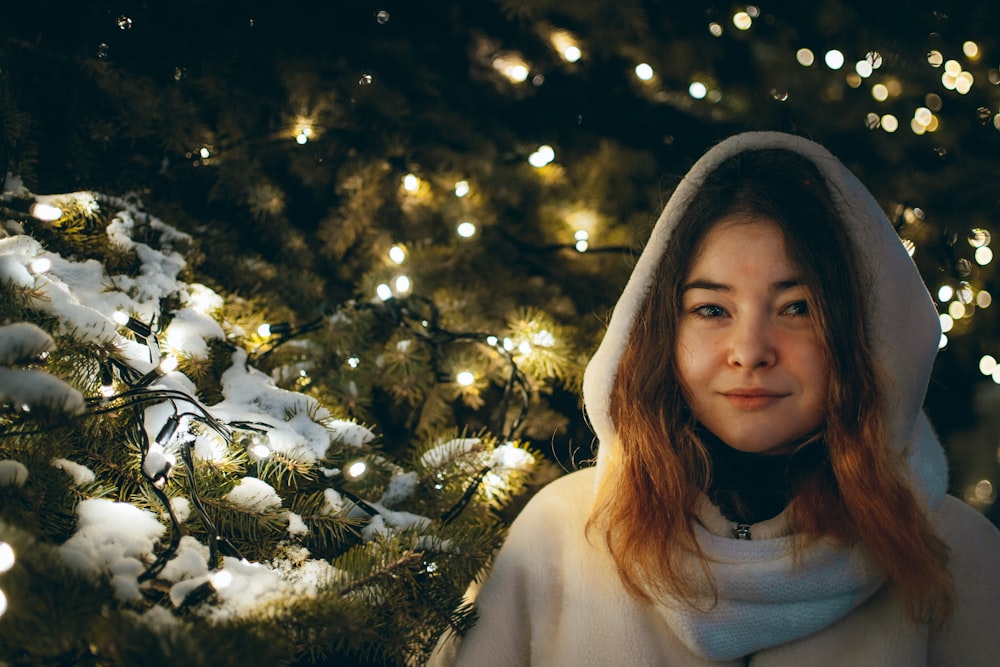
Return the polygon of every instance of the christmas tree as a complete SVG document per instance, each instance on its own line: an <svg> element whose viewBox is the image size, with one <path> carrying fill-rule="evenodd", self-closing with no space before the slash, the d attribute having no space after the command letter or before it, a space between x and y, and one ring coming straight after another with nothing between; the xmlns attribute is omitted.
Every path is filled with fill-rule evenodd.
<svg viewBox="0 0 1000 667"><path fill-rule="evenodd" d="M421 664L443 632L461 632L475 617L462 594L484 571L521 503L542 483L594 456L579 398L581 373L667 191L694 160L717 139L747 128L806 133L831 148L877 195L939 302L944 336L926 408L950 450L953 492L994 518L998 457L988 409L1000 382L990 228L997 209L996 157L1000 142L1000 55L988 2L944 10L926 1L900 8L843 3L786 7L638 2L329 3L321 7L187 1L172 4L25 6L5 20L0 51L0 284L0 607L0 661L15 664Z"/></svg>

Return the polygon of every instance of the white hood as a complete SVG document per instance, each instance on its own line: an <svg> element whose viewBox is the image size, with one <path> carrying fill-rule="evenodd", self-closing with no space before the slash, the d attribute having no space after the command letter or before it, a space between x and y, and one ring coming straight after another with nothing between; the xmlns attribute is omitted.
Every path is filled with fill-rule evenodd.
<svg viewBox="0 0 1000 667"><path fill-rule="evenodd" d="M583 391L588 416L599 441L597 480L603 478L614 459L617 438L609 412L611 390L617 369L634 321L653 280L670 234L707 175L726 159L749 150L776 148L792 151L812 161L825 179L841 219L859 252L861 292L869 297L864 305L866 330L871 338L874 359L889 386L885 387L889 443L910 461L914 485L930 507L935 507L947 489L947 473L944 455L921 408L941 335L938 313L906 249L871 194L843 164L821 146L804 138L776 132L754 132L737 135L719 143L698 160L680 183L661 214L613 312L605 337L586 369Z"/></svg>

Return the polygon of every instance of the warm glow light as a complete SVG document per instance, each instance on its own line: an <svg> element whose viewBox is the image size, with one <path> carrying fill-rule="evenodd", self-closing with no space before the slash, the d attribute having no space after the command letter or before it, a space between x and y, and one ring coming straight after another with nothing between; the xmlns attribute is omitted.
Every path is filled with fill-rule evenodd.
<svg viewBox="0 0 1000 667"><path fill-rule="evenodd" d="M983 355L979 362L979 369L982 374L988 376L992 375L999 365L997 361L992 355Z"/></svg>
<svg viewBox="0 0 1000 667"><path fill-rule="evenodd" d="M978 45L972 41L967 41L963 43L963 53L970 61L977 61L980 55L980 51Z"/></svg>
<svg viewBox="0 0 1000 667"><path fill-rule="evenodd" d="M640 80L647 81L652 79L654 75L654 70L648 63L640 63L635 68L635 74Z"/></svg>
<svg viewBox="0 0 1000 667"><path fill-rule="evenodd" d="M420 185L420 179L413 174L406 174L403 179L403 188L408 192L414 193L419 189Z"/></svg>
<svg viewBox="0 0 1000 667"><path fill-rule="evenodd" d="M954 295L954 289L949 285L942 285L939 289L937 294L939 302L945 303L951 300Z"/></svg>
<svg viewBox="0 0 1000 667"><path fill-rule="evenodd" d="M533 167L540 168L545 166L552 162L555 158L555 153L553 148L548 145L542 145L533 153L529 156L528 161Z"/></svg>
<svg viewBox="0 0 1000 667"><path fill-rule="evenodd" d="M800 48L796 53L796 58L800 65L805 67L809 67L813 65L815 61L815 55L809 48Z"/></svg>
<svg viewBox="0 0 1000 667"><path fill-rule="evenodd" d="M170 373L174 371L178 368L178 360L176 356L172 355L166 355L160 362L158 366L160 371L164 374Z"/></svg>
<svg viewBox="0 0 1000 667"><path fill-rule="evenodd" d="M697 81L690 83L689 90L690 96L695 99L703 99L706 95L708 91L704 83Z"/></svg>
<svg viewBox="0 0 1000 667"><path fill-rule="evenodd" d="M563 50L561 54L564 59L568 62L575 62L579 61L582 56L582 52L579 47L575 46L570 46Z"/></svg>
<svg viewBox="0 0 1000 667"><path fill-rule="evenodd" d="M513 83L521 83L528 79L529 72L529 68L526 62L517 54L507 54L493 59L492 64L495 70L501 74Z"/></svg>
<svg viewBox="0 0 1000 667"><path fill-rule="evenodd" d="M977 263L982 266L989 264L993 258L993 251L987 246L982 246L984 247L977 248L974 256Z"/></svg>
<svg viewBox="0 0 1000 667"><path fill-rule="evenodd" d="M948 345L949 340L946 334L942 333L942 334L939 340L938 348L943 349Z"/></svg>
<svg viewBox="0 0 1000 667"><path fill-rule="evenodd" d="M873 68L871 64L866 60L862 61L858 61L855 65L855 70L859 76L863 78L867 78L871 76L873 72Z"/></svg>
<svg viewBox="0 0 1000 667"><path fill-rule="evenodd" d="M270 450L265 444L260 443L253 446L250 451L255 457L259 459L263 459L267 458L270 454Z"/></svg>
<svg viewBox="0 0 1000 667"><path fill-rule="evenodd" d="M393 295L391 287L387 284L383 283L376 286L376 294L382 301L386 301L390 299Z"/></svg>
<svg viewBox="0 0 1000 667"><path fill-rule="evenodd" d="M7 600L5 595L1 589L0 591L0 617L2 617L6 611L8 606Z"/></svg>
<svg viewBox="0 0 1000 667"><path fill-rule="evenodd" d="M257 327L257 331L258 335L263 338L269 338L271 335L271 327L269 323L263 323Z"/></svg>
<svg viewBox="0 0 1000 667"><path fill-rule="evenodd" d="M928 53L927 60L930 65L935 68L939 67L943 64L944 60L943 55L939 50L933 50Z"/></svg>
<svg viewBox="0 0 1000 667"><path fill-rule="evenodd" d="M31 206L30 211L31 215L37 219L50 222L55 221L60 219L62 215L62 210L55 206L45 203L36 203Z"/></svg>
<svg viewBox="0 0 1000 667"><path fill-rule="evenodd" d="M344 473L345 477L351 480L356 480L366 474L368 468L366 462L361 460L357 460L348 465Z"/></svg>
<svg viewBox="0 0 1000 667"><path fill-rule="evenodd" d="M408 276L404 275L401 275L396 278L395 283L395 289L397 293L402 294L406 294L410 292L411 288L411 282Z"/></svg>
<svg viewBox="0 0 1000 667"><path fill-rule="evenodd" d="M734 14L732 20L733 23L736 28L743 31L750 29L752 25L752 18L749 13L742 11Z"/></svg>
<svg viewBox="0 0 1000 667"><path fill-rule="evenodd" d="M876 101L883 102L888 99L889 93L887 86L883 84L879 83L874 85L871 92L872 96Z"/></svg>
<svg viewBox="0 0 1000 667"><path fill-rule="evenodd" d="M465 197L470 191L470 186L467 180L462 180L455 183L454 192L457 197Z"/></svg>
<svg viewBox="0 0 1000 667"><path fill-rule="evenodd" d="M225 570L219 570L210 575L210 582L212 587L217 591L228 587L232 582L232 574Z"/></svg>
<svg viewBox="0 0 1000 667"><path fill-rule="evenodd" d="M983 290L978 292L976 296L976 305L981 308L987 308L991 305L992 301L992 296L987 290Z"/></svg>
<svg viewBox="0 0 1000 667"><path fill-rule="evenodd" d="M952 330L954 326L954 321L952 317L947 314L943 313L939 315L939 319L941 326L942 331L946 333Z"/></svg>
<svg viewBox="0 0 1000 667"><path fill-rule="evenodd" d="M397 244L392 246L389 250L388 255L392 262L398 265L403 263L406 258L406 253L403 247Z"/></svg>
<svg viewBox="0 0 1000 667"><path fill-rule="evenodd" d="M475 377L473 373L469 371L462 371L456 374L456 382L461 386L467 387L473 385L475 381Z"/></svg>
<svg viewBox="0 0 1000 667"><path fill-rule="evenodd" d="M471 238L476 234L477 228L475 224L469 221L464 221L457 224L456 231L459 236L463 238Z"/></svg>
<svg viewBox="0 0 1000 667"><path fill-rule="evenodd" d="M37 274L45 273L51 269L51 260L46 257L41 257L34 260L29 264L32 271Z"/></svg>
<svg viewBox="0 0 1000 667"><path fill-rule="evenodd" d="M833 49L826 52L824 59L827 66L832 70L838 70L842 68L845 62L845 56L840 50Z"/></svg>
<svg viewBox="0 0 1000 667"><path fill-rule="evenodd" d="M989 231L983 228L972 228L968 237L968 243L976 249L989 244L991 240L991 235Z"/></svg>
<svg viewBox="0 0 1000 667"><path fill-rule="evenodd" d="M898 120L893 114L886 114L881 117L880 121L882 129L888 133L894 133L898 128Z"/></svg>
<svg viewBox="0 0 1000 667"><path fill-rule="evenodd" d="M960 301L957 300L950 303L948 309L948 313L953 320L959 320L966 316L966 306Z"/></svg>
<svg viewBox="0 0 1000 667"><path fill-rule="evenodd" d="M723 33L723 26L717 22L713 22L709 24L709 31L712 35L716 37L720 37Z"/></svg>
<svg viewBox="0 0 1000 667"><path fill-rule="evenodd" d="M0 542L0 573L6 572L12 568L15 562L15 554L11 545L6 542Z"/></svg>

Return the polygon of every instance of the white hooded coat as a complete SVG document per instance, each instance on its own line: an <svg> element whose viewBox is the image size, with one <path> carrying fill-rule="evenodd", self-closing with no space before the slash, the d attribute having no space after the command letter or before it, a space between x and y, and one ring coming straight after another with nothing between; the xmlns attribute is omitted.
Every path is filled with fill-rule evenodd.
<svg viewBox="0 0 1000 667"><path fill-rule="evenodd" d="M718 144L699 160L681 182L662 213L614 311L602 343L587 368L584 384L585 405L600 444L597 465L568 475L545 487L518 516L478 597L479 621L458 647L457 664L473 666L558 665L692 665L944 665L983 666L1000 664L1000 533L976 511L946 494L947 472L943 451L921 408L940 336L937 312L911 260L879 206L857 179L824 148L803 138L772 132L740 134ZM617 436L608 411L612 384L624 347L674 225L708 173L726 159L742 151L768 148L790 149L813 161L827 182L840 217L858 249L867 323L876 362L889 382L887 425L890 443L908 462L910 480L953 553L949 567L956 583L957 611L946 630L915 626L907 619L899 598L863 547L844 548L823 540L805 550L798 565L792 564L792 537L786 513L752 526L752 541L734 539L733 526L707 499L701 504L696 532L719 590L718 605L703 613L679 605L643 602L627 593L600 534L588 541L585 531L599 481L615 463Z"/></svg>

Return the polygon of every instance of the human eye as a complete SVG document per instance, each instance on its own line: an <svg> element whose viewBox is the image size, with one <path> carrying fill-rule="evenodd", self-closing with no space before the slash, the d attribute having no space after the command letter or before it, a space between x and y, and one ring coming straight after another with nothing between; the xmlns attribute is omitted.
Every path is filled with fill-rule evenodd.
<svg viewBox="0 0 1000 667"><path fill-rule="evenodd" d="M716 319L724 317L728 315L727 311L721 306L713 304L707 304L694 307L691 312L698 317L705 319Z"/></svg>
<svg viewBox="0 0 1000 667"><path fill-rule="evenodd" d="M783 315L798 316L804 316L806 317L812 314L807 300L797 300L786 305L781 311Z"/></svg>

